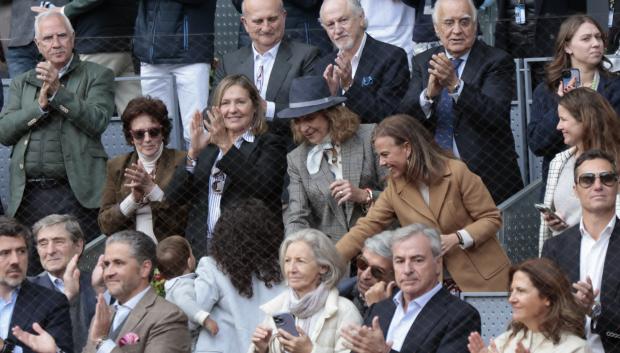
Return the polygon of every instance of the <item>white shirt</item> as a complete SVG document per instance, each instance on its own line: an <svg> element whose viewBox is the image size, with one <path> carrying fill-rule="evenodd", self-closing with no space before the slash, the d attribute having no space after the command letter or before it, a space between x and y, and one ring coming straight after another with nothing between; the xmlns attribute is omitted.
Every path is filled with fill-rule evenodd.
<svg viewBox="0 0 620 353"><path fill-rule="evenodd" d="M136 306L150 288L150 284L144 290L137 294L122 305L117 300L113 305L116 310L110 331L111 332L117 329L119 325L123 323L127 317ZM112 340L108 338L101 345L97 351L97 353L109 353L116 347L116 343ZM116 338L120 340L120 337Z"/></svg>
<svg viewBox="0 0 620 353"><path fill-rule="evenodd" d="M586 277L590 277L592 282L593 290L601 289L603 270L608 247L611 235L615 226L616 219L615 214L601 233L598 240L595 240L586 229L582 219L579 227L581 235L580 254L580 272L579 277L581 281L586 281ZM594 353L604 353L603 346L599 335L591 332L591 319L588 315L586 318L586 338ZM595 300L600 300L600 292L599 295Z"/></svg>
<svg viewBox="0 0 620 353"><path fill-rule="evenodd" d="M431 109L433 101L426 99L427 93L426 87L421 93L419 99L420 106L425 115L427 119L430 118L431 113ZM467 61L470 51L459 57L462 61L457 71L457 76L461 81L461 76L463 72L466 65ZM464 85L462 81L457 92L449 93L449 96L453 99L454 103L456 103L463 89ZM456 157L461 158L456 144L453 137L453 152ZM445 51L446 56L450 59L452 59L455 57Z"/></svg>
<svg viewBox="0 0 620 353"><path fill-rule="evenodd" d="M432 289L424 294L408 303L406 311L404 310L403 305L404 300L402 291L400 291L394 296L393 300L396 306L396 309L392 318L386 337L386 342L389 341L393 342L392 349L396 351L400 352L405 339L412 325L421 311L428 302L442 287L441 283L437 283Z"/></svg>
<svg viewBox="0 0 620 353"><path fill-rule="evenodd" d="M261 54L257 51L253 44L252 46L254 61L254 81L256 84L261 65L263 66L263 82L260 91L260 96L265 100L269 80L281 41L263 54ZM269 121L273 120L275 113L275 102L267 101L266 117Z"/></svg>
<svg viewBox="0 0 620 353"><path fill-rule="evenodd" d="M406 5L400 0L381 1L373 0L361 0L361 5L367 15L366 20L368 24L366 31L369 34L375 39L397 46L405 50L407 54L409 67L411 65L411 59L413 55L413 30L415 22L415 8Z"/></svg>
<svg viewBox="0 0 620 353"><path fill-rule="evenodd" d="M351 72L352 78L354 78L356 74L356 72L358 68L362 53L366 43L367 35L368 34L364 33L363 36L362 40L358 49L351 59Z"/></svg>

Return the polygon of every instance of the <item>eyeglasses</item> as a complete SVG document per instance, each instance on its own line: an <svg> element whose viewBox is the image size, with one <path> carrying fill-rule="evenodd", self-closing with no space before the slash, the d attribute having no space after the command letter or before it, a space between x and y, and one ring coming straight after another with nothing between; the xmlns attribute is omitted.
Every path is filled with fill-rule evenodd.
<svg viewBox="0 0 620 353"><path fill-rule="evenodd" d="M225 174L225 173L220 170L216 168L213 169L215 169L211 176L211 187L214 193L222 193L224 188L226 175Z"/></svg>
<svg viewBox="0 0 620 353"><path fill-rule="evenodd" d="M577 182L580 187L585 188L590 188L595 182L596 178L599 178L602 184L609 187L614 186L618 181L618 176L615 172L611 172L607 172L595 173L584 173L578 176Z"/></svg>
<svg viewBox="0 0 620 353"><path fill-rule="evenodd" d="M386 280L387 275L393 271L387 271L382 268L376 266L372 266L368 264L367 260L361 255L359 255L356 260L356 265L359 270L364 271L370 267L370 271L372 276L378 280Z"/></svg>
<svg viewBox="0 0 620 353"><path fill-rule="evenodd" d="M151 138L156 138L160 136L162 132L162 127L152 127L154 128L144 129L140 129L130 130L130 133L134 139L139 140L143 140L147 132Z"/></svg>

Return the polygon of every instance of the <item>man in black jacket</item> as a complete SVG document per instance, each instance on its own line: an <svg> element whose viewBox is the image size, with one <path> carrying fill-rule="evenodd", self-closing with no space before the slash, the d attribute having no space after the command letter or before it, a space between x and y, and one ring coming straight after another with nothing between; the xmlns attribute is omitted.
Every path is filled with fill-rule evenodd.
<svg viewBox="0 0 620 353"><path fill-rule="evenodd" d="M209 82L210 66L214 52L214 22L216 1L194 0L139 0L134 37L134 53L141 63L141 77L173 75L176 81L176 90L186 143L190 141L189 128L194 111L201 111L206 107L209 94ZM163 79L143 79L141 82L143 94L161 99L166 105L171 115L175 112L174 102L170 94L170 81Z"/></svg>

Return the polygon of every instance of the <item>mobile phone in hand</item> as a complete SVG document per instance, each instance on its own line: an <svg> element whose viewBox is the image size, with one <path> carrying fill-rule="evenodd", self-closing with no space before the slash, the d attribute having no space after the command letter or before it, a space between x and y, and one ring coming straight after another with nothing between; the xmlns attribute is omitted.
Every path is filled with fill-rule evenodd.
<svg viewBox="0 0 620 353"><path fill-rule="evenodd" d="M290 313L281 313L273 315L273 318L277 328L282 329L287 332L294 336L298 337L299 333L296 328L295 324L295 320L294 316Z"/></svg>
<svg viewBox="0 0 620 353"><path fill-rule="evenodd" d="M561 75L562 79L563 87L566 88L571 80L575 77L575 87L579 87L581 86L580 77L580 73L579 69L575 68L569 68L571 69L566 69L562 70Z"/></svg>
<svg viewBox="0 0 620 353"><path fill-rule="evenodd" d="M560 221L561 223L564 227L568 227L568 224L556 213L549 207L543 204L534 204L534 207L540 212L551 217L553 219Z"/></svg>

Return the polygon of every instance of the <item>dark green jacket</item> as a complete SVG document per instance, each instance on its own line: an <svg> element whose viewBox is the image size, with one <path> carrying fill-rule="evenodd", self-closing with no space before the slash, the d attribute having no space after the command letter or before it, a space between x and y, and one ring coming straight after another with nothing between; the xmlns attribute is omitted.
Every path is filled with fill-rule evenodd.
<svg viewBox="0 0 620 353"><path fill-rule="evenodd" d="M63 157L69 183L78 201L86 208L98 208L105 178L107 155L101 142L101 136L107 127L114 108L114 75L112 71L97 64L79 61L78 55L74 55L73 60L62 81L63 83L50 103L50 114L60 116L63 120L61 131L61 141ZM7 213L12 216L18 208L22 199L26 178L24 167L24 159L32 129L37 129L37 122L41 119L46 119L47 115L41 113L37 100L42 82L36 78L36 70L30 70L11 81L9 102L0 115L0 143L6 146L12 146L10 173L10 198Z"/></svg>

